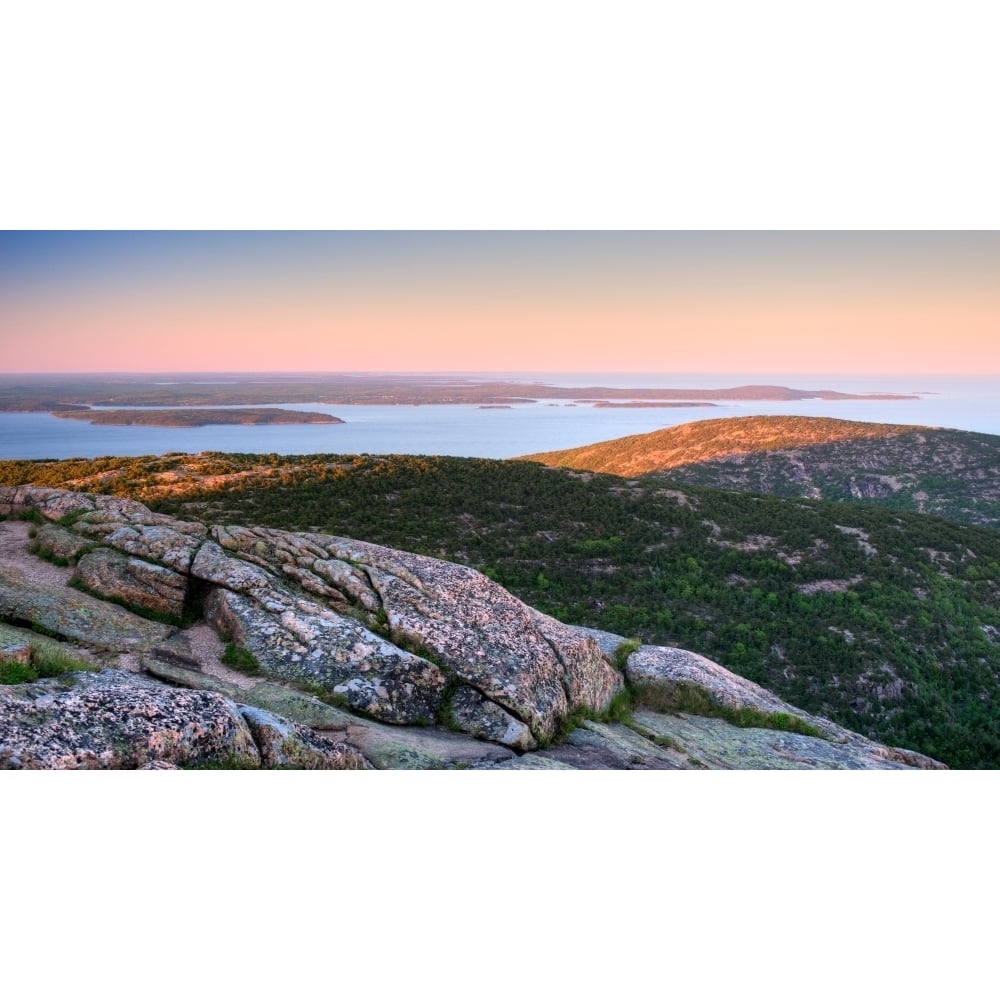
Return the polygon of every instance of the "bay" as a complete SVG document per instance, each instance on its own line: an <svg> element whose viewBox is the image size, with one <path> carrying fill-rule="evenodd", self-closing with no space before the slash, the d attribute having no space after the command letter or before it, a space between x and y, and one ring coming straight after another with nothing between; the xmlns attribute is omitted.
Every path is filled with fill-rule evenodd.
<svg viewBox="0 0 1000 1000"><path fill-rule="evenodd" d="M465 376L486 380L517 379L538 402L514 405L509 409L482 408L474 405L357 405L273 404L287 408L331 413L347 421L342 425L303 425L172 427L100 426L40 413L0 413L0 458L89 458L111 455L133 456L206 451L291 454L333 453L412 454L502 458L583 445L698 420L759 414L822 416L876 422L908 423L1000 434L1000 376L988 376L757 374L546 373L535 375L491 373ZM710 388L762 384L853 392L927 393L913 400L825 400L720 402L711 407L685 406L673 409L601 408L559 400L545 400L540 382L563 386Z"/></svg>

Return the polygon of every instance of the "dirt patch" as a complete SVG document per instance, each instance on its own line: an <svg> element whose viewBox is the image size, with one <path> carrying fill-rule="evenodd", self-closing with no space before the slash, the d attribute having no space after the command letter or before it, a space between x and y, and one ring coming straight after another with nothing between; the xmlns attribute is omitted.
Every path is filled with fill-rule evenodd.
<svg viewBox="0 0 1000 1000"><path fill-rule="evenodd" d="M185 630L183 634L189 643L192 656L197 660L200 668L204 673L233 685L246 691L259 683L259 678L250 677L226 666L220 661L225 645L211 626L204 622L200 622Z"/></svg>
<svg viewBox="0 0 1000 1000"><path fill-rule="evenodd" d="M48 585L65 585L73 573L73 568L56 566L30 554L29 549L32 542L29 533L34 524L24 521L2 521L0 525L0 567L13 569L20 573L31 582Z"/></svg>

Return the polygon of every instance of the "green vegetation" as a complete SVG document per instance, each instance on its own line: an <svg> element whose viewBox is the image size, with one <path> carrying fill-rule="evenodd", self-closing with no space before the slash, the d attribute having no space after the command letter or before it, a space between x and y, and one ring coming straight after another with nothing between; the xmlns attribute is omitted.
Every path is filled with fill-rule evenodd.
<svg viewBox="0 0 1000 1000"><path fill-rule="evenodd" d="M638 650L642 644L638 638L627 640L619 645L614 652L614 659L616 668L621 672L624 673L629 656Z"/></svg>
<svg viewBox="0 0 1000 1000"><path fill-rule="evenodd" d="M961 431L856 422L813 417L768 417L764 416L703 421L578 448L532 456L546 464L625 475L656 474L670 482L795 498L804 497L873 504L899 510L933 514L961 522L1000 528L1000 436Z"/></svg>
<svg viewBox="0 0 1000 1000"><path fill-rule="evenodd" d="M71 560L63 556L57 555L48 549L35 542L29 546L28 552L58 567L67 567L71 565Z"/></svg>
<svg viewBox="0 0 1000 1000"><path fill-rule="evenodd" d="M537 463L430 457L207 455L56 463L0 463L0 482L43 481L54 486L68 478L94 477L89 488L136 496L159 511L194 519L325 531L444 558L482 569L526 602L564 621L600 628L649 643L689 648L768 688L797 707L889 744L912 748L956 767L1000 767L1000 571L1000 533L906 511L802 499L785 499L671 484L651 476L636 480L543 467Z"/></svg>
<svg viewBox="0 0 1000 1000"><path fill-rule="evenodd" d="M249 650L244 647L228 642L220 659L222 663L250 676L260 675L260 665L255 655Z"/></svg>
<svg viewBox="0 0 1000 1000"><path fill-rule="evenodd" d="M246 756L234 753L229 753L216 758L203 760L196 762L186 762L178 766L180 770L207 770L211 771L218 770L226 771L239 770L260 770L261 766Z"/></svg>
<svg viewBox="0 0 1000 1000"><path fill-rule="evenodd" d="M604 711L599 712L583 707L578 707L565 717L559 720L554 735L548 740L540 741L540 746L544 748L560 742L575 729L587 721L607 723L618 723L633 728L632 713L635 703L633 692L627 685L611 701Z"/></svg>
<svg viewBox="0 0 1000 1000"><path fill-rule="evenodd" d="M678 466L709 461L737 453L742 455L828 443L841 440L862 441L870 448L872 439L924 429L909 425L883 424L815 417L797 417L749 416L698 421L647 433L630 436L571 449L536 454L525 457L548 465L627 476L667 470Z"/></svg>
<svg viewBox="0 0 1000 1000"><path fill-rule="evenodd" d="M9 685L28 683L44 678L55 677L68 673L80 671L92 671L98 668L87 661L73 657L59 650L41 646L32 648L29 662L25 663L0 657L0 684Z"/></svg>
<svg viewBox="0 0 1000 1000"><path fill-rule="evenodd" d="M690 682L678 682L667 687L663 685L642 685L635 692L636 703L659 712L681 713L722 719L739 728L763 728L796 733L817 738L822 735L818 729L797 716L782 712L767 712L748 706L736 709L715 703L702 688Z"/></svg>

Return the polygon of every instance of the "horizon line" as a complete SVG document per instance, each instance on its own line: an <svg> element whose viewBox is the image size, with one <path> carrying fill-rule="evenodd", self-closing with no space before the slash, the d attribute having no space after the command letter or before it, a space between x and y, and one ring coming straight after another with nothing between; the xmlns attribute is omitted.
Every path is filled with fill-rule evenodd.
<svg viewBox="0 0 1000 1000"><path fill-rule="evenodd" d="M153 369L144 370L76 369L72 370L40 370L0 371L0 378L31 376L141 376L162 375L185 376L208 375L250 376L271 375L316 377L354 375L455 376L468 375L523 376L556 375L635 376L640 377L665 376L705 376L714 377L739 376L743 377L758 376L859 377L916 377L1000 377L1000 372L966 371L904 371L764 370L760 371L742 370L713 371L703 370L673 370L639 371L622 369L507 369L344 369L332 370L274 369Z"/></svg>

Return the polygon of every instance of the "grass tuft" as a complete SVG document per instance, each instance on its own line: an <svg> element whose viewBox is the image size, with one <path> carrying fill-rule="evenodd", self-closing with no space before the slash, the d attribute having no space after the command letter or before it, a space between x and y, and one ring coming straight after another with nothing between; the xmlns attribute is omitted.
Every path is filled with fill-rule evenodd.
<svg viewBox="0 0 1000 1000"><path fill-rule="evenodd" d="M818 729L797 716L783 712L768 712L747 706L736 709L721 705L712 700L706 691L693 683L680 681L668 686L660 684L640 686L636 692L638 704L657 712L677 713L718 718L740 728L762 728L795 733L815 737L823 737Z"/></svg>
<svg viewBox="0 0 1000 1000"><path fill-rule="evenodd" d="M250 676L257 676L261 673L259 661L251 651L243 647L230 642L226 646L220 659L222 663Z"/></svg>
<svg viewBox="0 0 1000 1000"><path fill-rule="evenodd" d="M620 644L616 649L614 653L614 663L619 672L624 673L627 661L630 655L638 650L642 644L640 639L636 638L631 638Z"/></svg>
<svg viewBox="0 0 1000 1000"><path fill-rule="evenodd" d="M32 647L29 663L25 663L13 660L0 658L0 684L11 685L29 683L45 678L57 677L65 674L82 671L93 671L99 669L89 662L72 656L59 650L37 647Z"/></svg>
<svg viewBox="0 0 1000 1000"><path fill-rule="evenodd" d="M28 549L29 553L43 560L60 567L67 567L71 565L71 561L64 557L56 555L50 550L42 547L36 540Z"/></svg>
<svg viewBox="0 0 1000 1000"><path fill-rule="evenodd" d="M245 757L234 753L230 753L216 758L203 760L195 762L187 762L179 765L179 769L184 770L261 770L260 765L252 762Z"/></svg>

